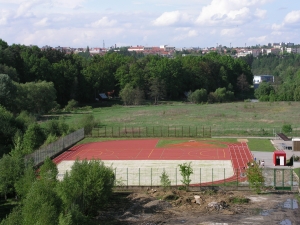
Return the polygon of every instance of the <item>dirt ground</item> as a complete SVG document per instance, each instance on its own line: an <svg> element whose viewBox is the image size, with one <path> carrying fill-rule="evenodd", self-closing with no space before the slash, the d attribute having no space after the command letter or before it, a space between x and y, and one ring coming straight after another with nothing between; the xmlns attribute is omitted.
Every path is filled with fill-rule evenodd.
<svg viewBox="0 0 300 225"><path fill-rule="evenodd" d="M251 192L229 191L216 191L208 190L200 192L187 192L182 190L172 189L167 191L159 190L150 189L132 193L115 193L110 204L105 210L100 212L96 220L103 224L147 225L174 224L219 225L257 224L270 225L280 224L281 225L295 225L300 224L298 202L295 193L282 193L276 192L258 195Z"/></svg>

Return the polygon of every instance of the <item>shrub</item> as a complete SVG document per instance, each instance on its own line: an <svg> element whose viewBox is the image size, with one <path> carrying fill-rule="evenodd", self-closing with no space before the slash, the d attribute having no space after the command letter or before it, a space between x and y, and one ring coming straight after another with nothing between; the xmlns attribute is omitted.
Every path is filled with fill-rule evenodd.
<svg viewBox="0 0 300 225"><path fill-rule="evenodd" d="M160 182L162 187L165 192L166 190L166 189L170 188L171 184L171 182L169 178L169 177L165 171L164 170L160 177Z"/></svg>
<svg viewBox="0 0 300 225"><path fill-rule="evenodd" d="M292 132L292 128L291 124L284 124L282 127L282 132L287 133L291 133Z"/></svg>

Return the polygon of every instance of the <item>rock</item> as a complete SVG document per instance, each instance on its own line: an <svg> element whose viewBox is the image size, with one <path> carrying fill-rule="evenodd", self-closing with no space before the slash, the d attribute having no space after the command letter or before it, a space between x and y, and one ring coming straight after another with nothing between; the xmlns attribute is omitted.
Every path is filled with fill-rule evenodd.
<svg viewBox="0 0 300 225"><path fill-rule="evenodd" d="M201 203L200 199L201 201L201 199L199 195L195 195L194 198L195 198L195 202L200 205Z"/></svg>

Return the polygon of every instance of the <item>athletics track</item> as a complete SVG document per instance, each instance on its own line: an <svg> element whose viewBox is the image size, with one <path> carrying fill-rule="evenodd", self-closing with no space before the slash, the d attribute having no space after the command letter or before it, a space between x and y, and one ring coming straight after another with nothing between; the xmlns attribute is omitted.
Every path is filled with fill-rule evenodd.
<svg viewBox="0 0 300 225"><path fill-rule="evenodd" d="M244 167L247 167L247 163L253 160L253 157L246 143L242 142L238 143L224 143L227 147L218 147L205 144L196 146L194 142L186 142L179 145L170 145L165 147L157 148L156 146L160 139L147 139L143 140L139 139L140 140L122 140L98 142L83 144L75 146L61 154L53 160L57 164L63 161L73 161L77 159L84 160L82 159L92 160L90 159L111 160L154 160L152 161L166 160L231 160L234 173L232 177L226 179L227 182L236 181L238 176L239 182L246 179L237 175L238 172L243 170ZM196 143L202 143L200 141Z"/></svg>

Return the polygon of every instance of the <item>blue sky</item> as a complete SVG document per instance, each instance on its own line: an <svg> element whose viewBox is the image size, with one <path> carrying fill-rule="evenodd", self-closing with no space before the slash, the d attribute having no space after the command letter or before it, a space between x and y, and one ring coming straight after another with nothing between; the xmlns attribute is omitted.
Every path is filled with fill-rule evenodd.
<svg viewBox="0 0 300 225"><path fill-rule="evenodd" d="M300 7L299 0L284 1L280 0L146 0L61 0L0 0L0 38L11 44L37 45L41 47L45 45L71 47L102 47L104 40L106 48L114 45L121 46L134 46L138 45L151 46L167 45L178 47L213 47L219 45L236 47L249 46L259 44L263 45L274 42L291 42L300 45Z"/></svg>

